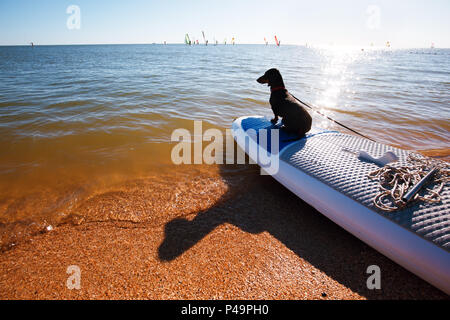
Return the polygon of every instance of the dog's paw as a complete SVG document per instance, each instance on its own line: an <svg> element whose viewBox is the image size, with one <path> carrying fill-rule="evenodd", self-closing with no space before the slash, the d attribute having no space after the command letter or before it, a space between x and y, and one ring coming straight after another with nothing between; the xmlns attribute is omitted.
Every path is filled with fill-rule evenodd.
<svg viewBox="0 0 450 320"><path fill-rule="evenodd" d="M270 120L272 124L275 124L279 121L277 120L279 119L275 118Z"/></svg>

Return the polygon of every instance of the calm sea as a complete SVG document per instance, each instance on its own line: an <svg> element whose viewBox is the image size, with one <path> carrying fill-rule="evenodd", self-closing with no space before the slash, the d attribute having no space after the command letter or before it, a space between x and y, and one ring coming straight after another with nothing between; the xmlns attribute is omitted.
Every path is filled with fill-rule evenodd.
<svg viewBox="0 0 450 320"><path fill-rule="evenodd" d="M208 46L159 45L98 45L82 46L0 47L0 222L4 225L20 221L52 221L71 212L82 202L115 183L166 171L165 183L169 185L177 182L175 172L171 180L170 137L175 128L193 129L193 120L203 120L203 127L228 128L235 117L252 114L270 115L269 90L254 80L268 69L275 66L282 72L288 90L299 98L312 104L327 115L380 142L419 151L427 155L450 159L450 49L371 50L332 48L309 48L301 46L228 45ZM315 126L334 128L333 124L319 117L314 117Z"/></svg>

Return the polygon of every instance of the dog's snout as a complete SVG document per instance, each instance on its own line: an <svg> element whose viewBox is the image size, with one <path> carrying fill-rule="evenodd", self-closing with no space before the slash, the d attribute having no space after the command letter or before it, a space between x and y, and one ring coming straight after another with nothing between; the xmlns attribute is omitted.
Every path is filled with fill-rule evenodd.
<svg viewBox="0 0 450 320"><path fill-rule="evenodd" d="M257 81L257 82L262 84L267 83L268 83L267 77L266 79L264 76L262 76L258 78Z"/></svg>

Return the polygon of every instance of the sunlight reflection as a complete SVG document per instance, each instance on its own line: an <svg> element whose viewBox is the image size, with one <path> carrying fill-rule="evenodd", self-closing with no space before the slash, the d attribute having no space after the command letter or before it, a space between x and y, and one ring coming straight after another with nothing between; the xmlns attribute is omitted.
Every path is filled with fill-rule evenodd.
<svg viewBox="0 0 450 320"><path fill-rule="evenodd" d="M323 60L320 77L324 80L321 83L321 87L317 92L317 96L314 101L314 105L318 106L321 112L333 118L336 108L345 108L350 105L341 100L341 96L347 100L351 99L355 92L349 87L349 81L353 76L353 72L348 70L350 65L361 55L361 51L353 47L332 46L318 48ZM330 128L332 124L328 121L321 118L317 124L325 128Z"/></svg>

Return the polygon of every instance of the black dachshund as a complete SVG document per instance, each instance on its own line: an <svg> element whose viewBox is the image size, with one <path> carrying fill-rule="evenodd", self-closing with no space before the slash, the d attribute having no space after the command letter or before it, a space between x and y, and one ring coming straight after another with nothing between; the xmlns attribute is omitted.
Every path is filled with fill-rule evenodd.
<svg viewBox="0 0 450 320"><path fill-rule="evenodd" d="M276 117L270 121L274 124L278 122L278 117L282 117L283 128L290 133L296 133L303 137L311 128L312 119L308 112L304 108L285 88L281 74L277 69L273 68L266 71L264 75L257 79L260 84L267 83L271 88L270 104L275 116Z"/></svg>

